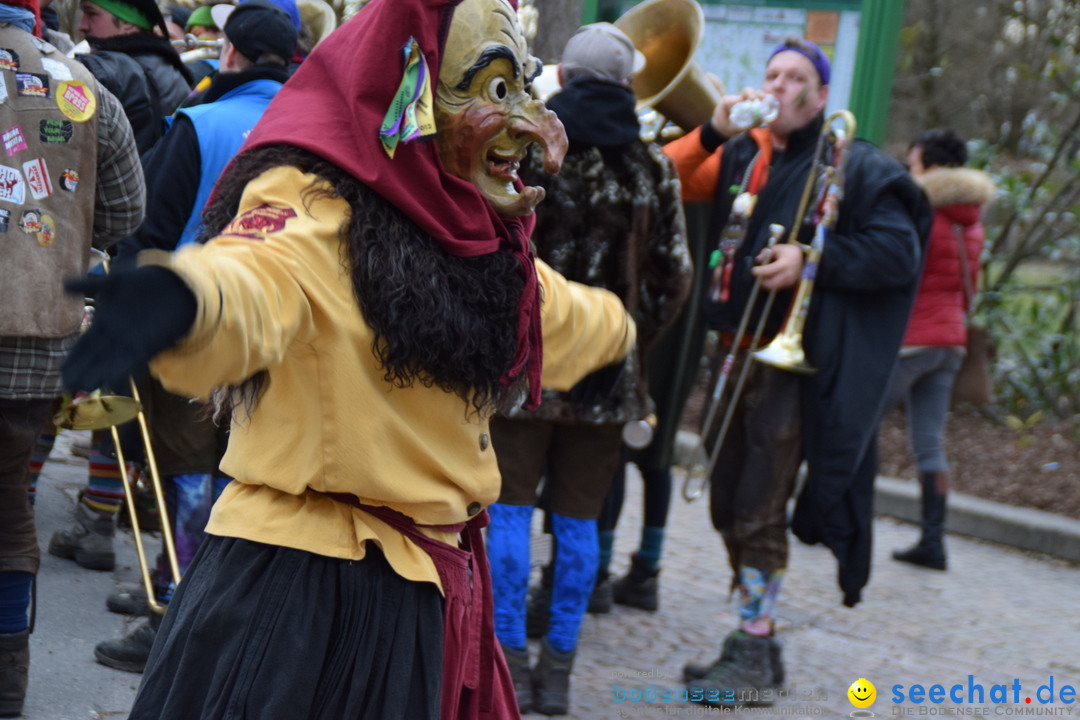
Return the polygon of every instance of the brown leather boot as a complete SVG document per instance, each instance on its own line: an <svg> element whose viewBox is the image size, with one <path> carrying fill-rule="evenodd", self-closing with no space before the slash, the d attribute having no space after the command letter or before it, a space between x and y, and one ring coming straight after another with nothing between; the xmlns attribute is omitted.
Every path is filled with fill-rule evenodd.
<svg viewBox="0 0 1080 720"><path fill-rule="evenodd" d="M28 683L29 655L29 630L10 634L0 634L0 717L19 717L22 711Z"/></svg>

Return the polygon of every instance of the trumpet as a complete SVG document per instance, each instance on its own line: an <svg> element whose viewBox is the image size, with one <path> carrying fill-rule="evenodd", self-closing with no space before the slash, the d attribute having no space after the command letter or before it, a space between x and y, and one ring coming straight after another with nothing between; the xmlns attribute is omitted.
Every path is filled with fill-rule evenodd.
<svg viewBox="0 0 1080 720"><path fill-rule="evenodd" d="M198 60L204 60L217 59L220 55L224 43L224 39L203 40L191 34L187 34L182 40L171 41L174 47L180 55L181 60L184 64Z"/></svg>
<svg viewBox="0 0 1080 720"><path fill-rule="evenodd" d="M815 369L807 363L802 346L803 332L827 231L835 226L843 193L844 173L850 142L854 138L857 126L855 116L847 110L839 110L826 118L792 226L789 241L801 245L806 255L801 276L788 316L780 333L764 348L757 348L776 295L775 289L768 294L750 345L750 359L784 370L804 374L814 373ZM757 301L759 282L755 280L730 350L722 365L698 443L692 455L695 463L687 472L682 491L684 499L691 502L702 496L715 467L750 367L749 361L743 364L712 448L703 466L695 461L703 454L721 403L721 398L750 316ZM805 222L809 201L816 189L820 198L811 219L814 229L811 244L807 247L798 242L799 231ZM770 225L770 248L783 231L782 226Z"/></svg>
<svg viewBox="0 0 1080 720"><path fill-rule="evenodd" d="M167 513L163 486L151 444L149 430L138 390L133 379L129 378L131 397L108 393L100 389L76 396L64 404L54 417L54 423L59 427L77 430L98 430L109 429L114 446L140 567L140 572L150 608L157 613L165 613L166 605L158 600L150 573L150 565L143 543L135 502L132 480L128 472L117 427L134 419L138 423L147 465L160 514L163 542L172 576L177 583L181 577L175 541ZM108 256L96 250L102 257L102 265L108 272ZM86 316L92 316L92 305L87 305ZM83 330L90 324L84 319Z"/></svg>

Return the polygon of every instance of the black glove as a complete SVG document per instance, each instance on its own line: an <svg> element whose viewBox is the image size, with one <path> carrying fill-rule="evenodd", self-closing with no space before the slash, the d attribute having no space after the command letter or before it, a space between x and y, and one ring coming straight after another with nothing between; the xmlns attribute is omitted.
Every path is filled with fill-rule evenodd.
<svg viewBox="0 0 1080 720"><path fill-rule="evenodd" d="M196 317L197 303L194 293L176 273L162 266L146 266L102 276L91 276L66 283L65 288L69 293L95 297L94 317L90 328L80 337L62 367L62 378L65 389L75 392L107 387L113 389L126 388L128 377L155 356L174 345L189 331Z"/></svg>
<svg viewBox="0 0 1080 720"><path fill-rule="evenodd" d="M604 367L589 374L570 389L569 394L570 400L580 405L592 405L606 399L612 394L625 367L625 360Z"/></svg>

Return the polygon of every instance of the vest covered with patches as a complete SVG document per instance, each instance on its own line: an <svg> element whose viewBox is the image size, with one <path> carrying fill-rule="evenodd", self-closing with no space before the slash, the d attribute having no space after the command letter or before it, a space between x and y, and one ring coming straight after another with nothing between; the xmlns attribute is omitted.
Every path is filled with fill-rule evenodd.
<svg viewBox="0 0 1080 720"><path fill-rule="evenodd" d="M98 142L97 83L83 65L64 56L53 46L16 27L0 23L0 137L3 149L0 159L0 287L5 288L5 311L0 314L0 335L47 338L64 337L78 330L83 312L84 300L64 294L63 281L86 273L93 231Z"/></svg>

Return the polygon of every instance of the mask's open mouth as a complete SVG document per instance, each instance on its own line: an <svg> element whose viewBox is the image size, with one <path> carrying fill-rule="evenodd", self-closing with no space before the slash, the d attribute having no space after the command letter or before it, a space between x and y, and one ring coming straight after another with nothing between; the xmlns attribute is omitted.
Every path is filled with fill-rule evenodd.
<svg viewBox="0 0 1080 720"><path fill-rule="evenodd" d="M488 175L509 182L513 182L517 180L521 161L523 156L515 154L509 155L505 155L494 149L488 151L486 158Z"/></svg>

